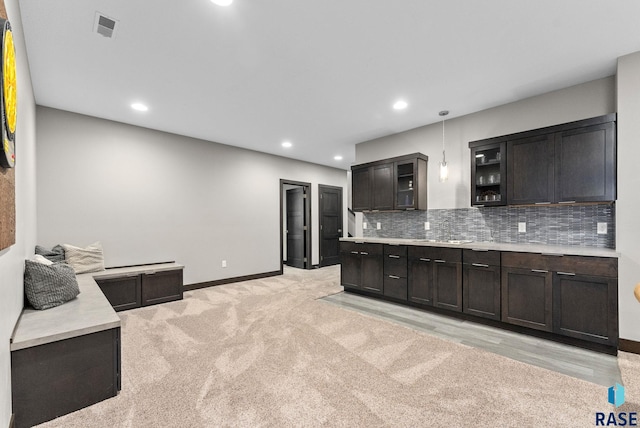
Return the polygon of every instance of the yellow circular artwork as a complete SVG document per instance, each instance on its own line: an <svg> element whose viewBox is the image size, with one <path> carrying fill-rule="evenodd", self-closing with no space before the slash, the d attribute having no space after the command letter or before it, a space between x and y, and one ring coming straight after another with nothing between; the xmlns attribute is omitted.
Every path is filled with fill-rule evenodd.
<svg viewBox="0 0 640 428"><path fill-rule="evenodd" d="M0 165L6 168L10 168L15 166L15 134L17 122L17 87L16 70L15 51L10 23L5 20L2 25L3 29L2 34L2 89L0 93L1 98L0 109L2 112L2 136L3 156L0 156Z"/></svg>

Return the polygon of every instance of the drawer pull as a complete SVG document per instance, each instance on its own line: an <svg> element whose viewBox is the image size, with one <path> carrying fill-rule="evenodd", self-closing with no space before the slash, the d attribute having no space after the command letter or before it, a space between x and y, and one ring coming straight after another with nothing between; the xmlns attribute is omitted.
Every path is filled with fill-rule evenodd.
<svg viewBox="0 0 640 428"><path fill-rule="evenodd" d="M398 255L388 255L389 258L393 258L398 259L401 257Z"/></svg>
<svg viewBox="0 0 640 428"><path fill-rule="evenodd" d="M557 272L558 275L569 276L573 276L577 275L575 273L565 272Z"/></svg>
<svg viewBox="0 0 640 428"><path fill-rule="evenodd" d="M531 269L531 272L538 273L546 273L550 272L548 270L536 269Z"/></svg>
<svg viewBox="0 0 640 428"><path fill-rule="evenodd" d="M394 279L400 279L400 277L398 276L392 275L388 275L389 278Z"/></svg>
<svg viewBox="0 0 640 428"><path fill-rule="evenodd" d="M542 256L558 257L562 257L565 255L563 254L546 253L541 253Z"/></svg>
<svg viewBox="0 0 640 428"><path fill-rule="evenodd" d="M535 205L546 205L551 204L551 202L536 202Z"/></svg>
<svg viewBox="0 0 640 428"><path fill-rule="evenodd" d="M559 204L572 204L576 203L576 201L560 201Z"/></svg>
<svg viewBox="0 0 640 428"><path fill-rule="evenodd" d="M360 252L361 255L369 255L369 253L367 252Z"/></svg>
<svg viewBox="0 0 640 428"><path fill-rule="evenodd" d="M351 254L356 254L356 255L360 253L357 251L351 251Z"/></svg>
<svg viewBox="0 0 640 428"><path fill-rule="evenodd" d="M148 271L150 272L145 272L145 275L152 275L156 274L156 271Z"/></svg>
<svg viewBox="0 0 640 428"><path fill-rule="evenodd" d="M477 252L489 252L489 250L487 249L471 249L472 251Z"/></svg>
<svg viewBox="0 0 640 428"><path fill-rule="evenodd" d="M430 262L431 260L432 259L424 258L419 258L420 261L426 262Z"/></svg>
<svg viewBox="0 0 640 428"><path fill-rule="evenodd" d="M479 267L488 268L489 266L488 264L474 263L472 263L472 266Z"/></svg>
<svg viewBox="0 0 640 428"><path fill-rule="evenodd" d="M446 261L444 260L437 259L433 261L437 262L435 263L446 263Z"/></svg>

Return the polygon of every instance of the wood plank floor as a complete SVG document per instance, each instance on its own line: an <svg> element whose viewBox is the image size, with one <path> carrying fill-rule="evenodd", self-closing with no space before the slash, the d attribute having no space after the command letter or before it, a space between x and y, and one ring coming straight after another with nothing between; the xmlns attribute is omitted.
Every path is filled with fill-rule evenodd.
<svg viewBox="0 0 640 428"><path fill-rule="evenodd" d="M413 308L349 293L342 292L322 298L326 302L390 321L440 338L479 348L513 359L604 386L610 386L622 382L617 357L579 348L475 323L439 315Z"/></svg>

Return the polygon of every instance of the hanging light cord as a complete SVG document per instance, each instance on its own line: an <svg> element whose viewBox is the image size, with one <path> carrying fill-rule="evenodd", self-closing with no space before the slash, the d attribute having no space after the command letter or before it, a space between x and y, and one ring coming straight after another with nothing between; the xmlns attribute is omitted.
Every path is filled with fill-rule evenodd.
<svg viewBox="0 0 640 428"><path fill-rule="evenodd" d="M445 164L446 164L445 151L445 137L444 118L443 116L442 125L442 141L443 155L443 159L442 163Z"/></svg>

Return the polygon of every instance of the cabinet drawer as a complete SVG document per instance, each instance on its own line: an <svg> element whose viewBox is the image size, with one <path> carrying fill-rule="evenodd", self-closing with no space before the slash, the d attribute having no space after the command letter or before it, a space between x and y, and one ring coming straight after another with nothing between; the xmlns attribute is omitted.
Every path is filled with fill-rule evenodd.
<svg viewBox="0 0 640 428"><path fill-rule="evenodd" d="M384 245L384 271L385 275L391 275L406 278L407 276L407 246Z"/></svg>
<svg viewBox="0 0 640 428"><path fill-rule="evenodd" d="M463 252L463 262L466 264L473 264L473 263L492 266L500 266L500 251L485 251L469 250L465 249Z"/></svg>
<svg viewBox="0 0 640 428"><path fill-rule="evenodd" d="M401 245L384 245L384 254L386 259L389 256L407 257L407 246Z"/></svg>
<svg viewBox="0 0 640 428"><path fill-rule="evenodd" d="M534 269L585 275L591 275L615 278L618 276L617 259L611 258L580 256L547 255L543 254L525 253L510 253L506 252L502 254L502 266L530 269Z"/></svg>
<svg viewBox="0 0 640 428"><path fill-rule="evenodd" d="M384 290L383 294L386 296L395 298L403 300L407 300L407 278L403 278L393 275L385 274L384 281Z"/></svg>
<svg viewBox="0 0 640 428"><path fill-rule="evenodd" d="M359 253L366 253L365 255L383 255L383 244L368 243L348 242L341 242L340 247L340 251L350 253L356 251Z"/></svg>
<svg viewBox="0 0 640 428"><path fill-rule="evenodd" d="M462 260L462 250L455 248L447 248L423 246L409 246L408 257L414 259L418 259L422 258L434 260L440 260L452 263L461 262Z"/></svg>

